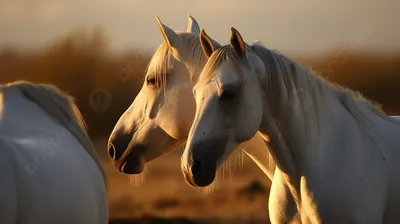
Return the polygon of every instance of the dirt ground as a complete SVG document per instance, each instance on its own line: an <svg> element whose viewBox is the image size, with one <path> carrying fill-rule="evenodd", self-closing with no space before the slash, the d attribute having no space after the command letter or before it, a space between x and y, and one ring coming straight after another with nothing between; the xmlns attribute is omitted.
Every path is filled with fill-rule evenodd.
<svg viewBox="0 0 400 224"><path fill-rule="evenodd" d="M267 205L270 185L270 181L252 161L244 155L236 157L236 163L231 163L231 169L224 168L225 173L220 171L217 183L212 188L202 189L191 187L184 180L180 170L180 158L182 150L177 150L161 157L147 164L145 175L137 176L128 176L120 173L114 169L106 155L106 139L93 141L103 159L108 178L109 186L110 224L128 224L138 223L142 224L157 223L214 223L251 224L269 223Z"/></svg>

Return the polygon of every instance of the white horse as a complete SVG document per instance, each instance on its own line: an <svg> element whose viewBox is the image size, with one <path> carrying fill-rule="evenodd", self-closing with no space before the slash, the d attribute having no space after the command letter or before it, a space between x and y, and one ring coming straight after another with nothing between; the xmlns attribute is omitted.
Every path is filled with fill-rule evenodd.
<svg viewBox="0 0 400 224"><path fill-rule="evenodd" d="M193 90L197 106L195 119L190 131L185 150L182 156L182 171L187 182L194 186L206 186L213 181L216 170L235 149L238 144L251 138L257 131L267 138L270 152L277 166L271 187L269 206L271 223L400 223L400 161L400 122L386 115L377 107L354 92L329 83L281 54L258 45L247 45L235 29L231 28L230 45L219 47L214 45L208 36L202 31L202 47L209 58ZM298 213L294 218L287 215L289 197L293 200Z"/></svg>
<svg viewBox="0 0 400 224"><path fill-rule="evenodd" d="M142 173L146 163L182 145L186 140L195 115L196 104L192 94L192 88L207 59L202 50L199 38L200 31L198 23L193 17L189 16L189 20L186 32L176 32L157 20L164 42L160 45L150 61L142 88L131 105L120 118L110 136L109 141L108 153L113 162L115 168L119 171L126 174L137 174ZM255 161L267 176L272 179L275 168L271 155L265 153L267 150L263 138L257 134L252 140L245 143L240 147ZM214 45L220 45L215 40Z"/></svg>
<svg viewBox="0 0 400 224"><path fill-rule="evenodd" d="M52 85L43 85L20 81L0 86L0 223L5 224L49 224L60 223L69 224L108 223L108 204L105 175L99 157L86 133L84 121L78 109L71 98Z"/></svg>

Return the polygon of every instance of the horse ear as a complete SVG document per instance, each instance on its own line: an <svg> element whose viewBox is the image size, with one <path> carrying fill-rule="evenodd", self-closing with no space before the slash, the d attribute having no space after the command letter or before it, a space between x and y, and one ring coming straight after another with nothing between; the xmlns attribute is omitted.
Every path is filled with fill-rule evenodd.
<svg viewBox="0 0 400 224"><path fill-rule="evenodd" d="M196 20L190 15L188 15L188 21L187 32L188 32L198 35L200 34L200 29L198 24Z"/></svg>
<svg viewBox="0 0 400 224"><path fill-rule="evenodd" d="M200 42L204 53L207 57L208 59L212 54L212 53L220 47L220 45L215 41L208 36L204 30L203 28L200 33Z"/></svg>
<svg viewBox="0 0 400 224"><path fill-rule="evenodd" d="M230 43L233 48L237 53L240 57L244 57L246 54L246 45L243 40L240 33L235 29L236 28L231 27L230 32Z"/></svg>
<svg viewBox="0 0 400 224"><path fill-rule="evenodd" d="M169 46L175 48L179 49L180 48L182 44L182 40L181 39L176 32L171 29L162 23L158 17L157 15L156 18L156 19L158 23L160 31L164 40Z"/></svg>

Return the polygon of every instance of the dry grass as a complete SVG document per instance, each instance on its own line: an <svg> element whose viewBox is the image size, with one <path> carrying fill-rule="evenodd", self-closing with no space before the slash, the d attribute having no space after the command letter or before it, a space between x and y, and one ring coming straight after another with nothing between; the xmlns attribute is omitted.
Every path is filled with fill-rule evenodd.
<svg viewBox="0 0 400 224"><path fill-rule="evenodd" d="M178 217L205 220L213 220L214 223L231 220L241 220L241 223L263 223L268 222L268 216L267 205L270 182L266 176L248 158L244 158L244 166L234 171L230 179L228 174L219 181L215 188L214 192L208 194L196 188L191 187L186 184L180 171L180 160L181 150L176 151L155 160L148 164L148 172L144 177L144 181L138 186L134 186L130 183L132 178L117 172L112 166L105 154L106 139L93 141L102 156L108 177L109 181L109 189L110 219L125 219L142 217L147 215L168 218Z"/></svg>

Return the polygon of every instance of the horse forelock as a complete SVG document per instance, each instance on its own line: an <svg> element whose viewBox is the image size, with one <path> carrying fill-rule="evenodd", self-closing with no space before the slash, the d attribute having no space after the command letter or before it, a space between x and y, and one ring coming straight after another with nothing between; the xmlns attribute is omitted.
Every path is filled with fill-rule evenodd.
<svg viewBox="0 0 400 224"><path fill-rule="evenodd" d="M222 64L227 63L231 64L233 67L237 72L239 77L239 81L242 82L243 80L243 72L240 67L240 62L241 64L242 60L235 51L230 45L224 45L219 48L210 56L198 78L197 83L206 83L216 75L215 70L219 68Z"/></svg>
<svg viewBox="0 0 400 224"><path fill-rule="evenodd" d="M168 69L171 65L171 60L175 60L173 54L173 50L165 41L160 45L159 45L156 51L152 57L146 69L146 73L151 72L159 84L165 91L167 79L168 73ZM199 36L191 33L183 32L177 32L178 36L181 37L182 42L185 49L178 49L185 51L184 53L186 57L185 63L190 75L191 80L197 73L200 65L205 64L206 58L202 50L200 43Z"/></svg>

